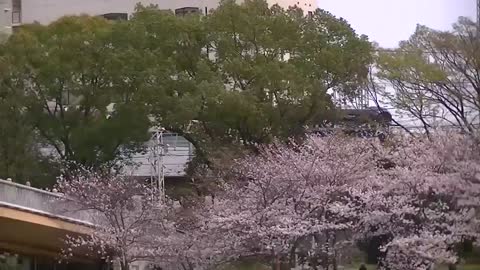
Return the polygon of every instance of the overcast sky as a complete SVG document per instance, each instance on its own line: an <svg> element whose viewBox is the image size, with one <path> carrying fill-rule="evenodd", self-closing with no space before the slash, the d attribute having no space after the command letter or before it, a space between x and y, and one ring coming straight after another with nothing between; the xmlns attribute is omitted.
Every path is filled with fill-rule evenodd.
<svg viewBox="0 0 480 270"><path fill-rule="evenodd" d="M383 47L396 47L399 41L407 39L414 31L417 23L423 24L436 29L448 30L459 16L466 16L475 19L476 13L475 8L476 4L476 0L317 0L320 8L327 10L337 16L345 18L359 34L365 34L369 36L370 40L378 42Z"/></svg>

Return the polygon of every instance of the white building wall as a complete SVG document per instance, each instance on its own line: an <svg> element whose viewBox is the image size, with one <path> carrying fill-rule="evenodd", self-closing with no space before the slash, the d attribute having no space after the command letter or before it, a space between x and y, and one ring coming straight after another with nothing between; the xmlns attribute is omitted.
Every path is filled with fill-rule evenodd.
<svg viewBox="0 0 480 270"><path fill-rule="evenodd" d="M12 0L0 0L0 41L1 41L3 37L1 36L10 34L12 30Z"/></svg>
<svg viewBox="0 0 480 270"><path fill-rule="evenodd" d="M184 176L187 163L193 158L194 148L192 144L188 142L185 138L176 134L166 133L163 137L163 144L165 145L163 153L162 162L165 177L173 177ZM151 147L155 144L155 141L151 140L145 144L147 147L145 153L139 153L134 155L131 160L134 164L124 167L124 174L134 176L138 176L143 177L155 174L152 170L154 166L152 162L153 155Z"/></svg>
<svg viewBox="0 0 480 270"><path fill-rule="evenodd" d="M52 22L63 16L70 15L78 15L82 14L97 15L108 13L123 13L132 14L137 3L140 2L145 5L152 4L158 5L160 9L169 9L174 10L183 7L197 7L204 11L206 7L209 10L218 6L219 0L22 0L22 23L29 23L38 22L42 24L47 24ZM270 6L277 3L286 8L296 5L300 7L305 11L314 11L317 7L316 0L269 0ZM0 3L5 2L11 2L11 0L0 0Z"/></svg>
<svg viewBox="0 0 480 270"><path fill-rule="evenodd" d="M70 15L78 15L82 14L97 15L108 13L123 13L132 14L137 3L140 2L145 5L152 4L158 5L160 9L169 9L174 10L183 7L198 7L203 11L206 7L210 9L218 6L218 0L22 0L22 10L23 8L22 19L22 23L29 23L38 22L44 24L50 23L63 16Z"/></svg>
<svg viewBox="0 0 480 270"><path fill-rule="evenodd" d="M296 6L300 8L305 12L314 11L318 8L317 0L268 0L269 4L274 5L272 4L277 4L285 8L287 8L291 6Z"/></svg>

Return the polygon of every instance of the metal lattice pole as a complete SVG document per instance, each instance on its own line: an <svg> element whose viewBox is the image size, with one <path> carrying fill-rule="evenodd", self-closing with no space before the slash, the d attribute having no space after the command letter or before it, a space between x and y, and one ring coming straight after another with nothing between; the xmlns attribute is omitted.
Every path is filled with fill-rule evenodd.
<svg viewBox="0 0 480 270"><path fill-rule="evenodd" d="M477 32L480 33L480 0L477 0L476 3L476 8L477 12L476 16L477 28Z"/></svg>
<svg viewBox="0 0 480 270"><path fill-rule="evenodd" d="M480 33L480 0L477 0L476 8L477 10L477 31L479 31Z"/></svg>
<svg viewBox="0 0 480 270"><path fill-rule="evenodd" d="M159 200L163 200L165 196L164 168L164 162L163 158L165 154L164 151L164 145L163 136L164 130L161 128L154 130L153 137L151 143L149 159L151 167L150 168L150 177L151 183L158 191Z"/></svg>
<svg viewBox="0 0 480 270"><path fill-rule="evenodd" d="M163 131L163 130L157 131L156 142L158 149L158 156L157 168L158 180L158 184L159 196L162 201L165 196L165 192L164 171L164 162L163 158L165 153L164 152Z"/></svg>
<svg viewBox="0 0 480 270"><path fill-rule="evenodd" d="M477 0L476 3L476 8L477 12L476 17L477 27L477 31L480 32L480 0Z"/></svg>

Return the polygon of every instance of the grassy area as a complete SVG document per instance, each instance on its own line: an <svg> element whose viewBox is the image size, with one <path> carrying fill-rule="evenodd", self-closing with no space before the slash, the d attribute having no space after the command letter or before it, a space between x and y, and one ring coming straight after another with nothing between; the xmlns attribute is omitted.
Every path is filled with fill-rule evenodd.
<svg viewBox="0 0 480 270"><path fill-rule="evenodd" d="M467 265L461 266L460 270L480 270L480 264L471 264Z"/></svg>
<svg viewBox="0 0 480 270"><path fill-rule="evenodd" d="M480 270L480 264L467 264L463 265L459 265L457 269L458 270ZM356 265L345 266L345 270L358 270L360 266L360 264ZM374 270L376 269L376 265L366 265L367 269L368 270ZM439 266L441 267L437 267L436 270L448 270L448 267L444 266Z"/></svg>
<svg viewBox="0 0 480 270"><path fill-rule="evenodd" d="M223 270L271 270L270 266L257 262L237 262L237 263L224 266L219 269ZM480 264L466 264L464 265L459 265L457 270L480 270ZM354 263L356 264L349 265L338 269L349 270L359 270L361 263ZM376 265L370 265L366 264L367 270L376 270ZM448 270L448 266L439 266L434 270Z"/></svg>
<svg viewBox="0 0 480 270"><path fill-rule="evenodd" d="M257 259L244 259L244 260L231 263L222 266L216 270L271 270L271 266L264 261L262 262ZM466 264L462 264L457 267L457 270L480 270L480 264L478 259L473 260L469 258ZM356 258L356 260L353 260L353 263L344 267L339 267L339 270L359 270L362 260L361 258ZM372 264L365 264L367 270L376 270L376 265ZM448 266L439 266L434 269L437 270L448 270ZM285 265L282 269L289 269Z"/></svg>
<svg viewBox="0 0 480 270"><path fill-rule="evenodd" d="M359 269L361 264L359 263L360 264L350 265L345 267L345 270L357 270ZM365 265L367 269L368 270L372 270L376 269L376 265L367 265L369 264Z"/></svg>

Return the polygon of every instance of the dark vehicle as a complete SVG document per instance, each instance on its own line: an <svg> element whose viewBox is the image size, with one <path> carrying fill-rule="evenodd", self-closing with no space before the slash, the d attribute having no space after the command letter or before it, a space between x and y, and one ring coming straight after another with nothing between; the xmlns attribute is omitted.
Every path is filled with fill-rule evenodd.
<svg viewBox="0 0 480 270"><path fill-rule="evenodd" d="M383 141L388 133L388 129L392 121L392 116L386 109L379 107L369 107L362 109L340 109L338 115L340 115L330 122L313 127L310 132L322 135L323 136L327 136L337 132L342 132L349 135L365 138L372 137L378 137Z"/></svg>
<svg viewBox="0 0 480 270"><path fill-rule="evenodd" d="M107 13L105 14L99 15L107 20L114 20L112 21L119 20L128 20L128 14L126 13Z"/></svg>

